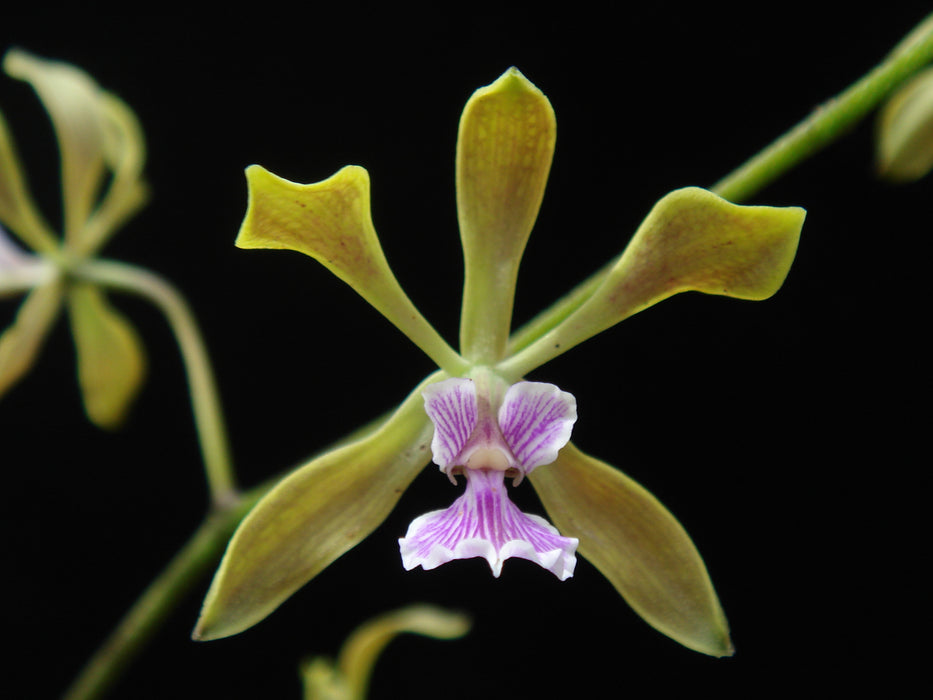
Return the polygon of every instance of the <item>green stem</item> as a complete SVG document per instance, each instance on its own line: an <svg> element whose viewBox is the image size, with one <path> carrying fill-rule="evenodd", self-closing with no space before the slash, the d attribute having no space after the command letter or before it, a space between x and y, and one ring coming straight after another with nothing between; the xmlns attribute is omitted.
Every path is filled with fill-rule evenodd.
<svg viewBox="0 0 933 700"><path fill-rule="evenodd" d="M730 174L711 187L712 191L733 202L743 202L801 162L837 139L869 112L896 87L933 59L933 15L927 18L877 67L838 96L820 106L808 117L787 133Z"/></svg>
<svg viewBox="0 0 933 700"><path fill-rule="evenodd" d="M746 201L801 162L840 137L859 120L864 117L898 86L933 59L933 14L922 22L873 70L838 96L826 102L796 126L710 188L714 192L735 203ZM618 257L585 280L554 304L512 334L509 342L508 356L512 356L557 326L585 302L598 287L617 261Z"/></svg>
<svg viewBox="0 0 933 700"><path fill-rule="evenodd" d="M75 267L71 272L76 276L114 289L139 295L151 301L163 312L178 342L188 379L194 417L212 501L215 505L221 507L237 500L236 488L229 445L214 376L207 351L193 314L181 294L163 278L146 269L123 263L103 260L95 260Z"/></svg>

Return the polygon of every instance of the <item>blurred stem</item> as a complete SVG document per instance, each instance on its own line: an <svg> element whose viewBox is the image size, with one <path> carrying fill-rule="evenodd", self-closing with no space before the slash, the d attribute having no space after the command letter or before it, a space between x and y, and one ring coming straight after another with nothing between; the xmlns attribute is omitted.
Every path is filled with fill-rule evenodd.
<svg viewBox="0 0 933 700"><path fill-rule="evenodd" d="M814 110L807 118L711 187L711 191L735 203L746 201L803 161L838 139L896 88L933 59L933 15L930 15L912 30L878 66L843 92ZM615 264L616 258L518 330L510 338L508 355L515 354L557 326L589 298Z"/></svg>
<svg viewBox="0 0 933 700"><path fill-rule="evenodd" d="M75 266L71 271L76 277L98 283L109 288L142 296L155 304L164 314L177 340L187 374L194 418L212 502L216 507L235 502L237 498L231 455L216 383L206 347L192 312L182 295L165 279L146 269L114 261L96 260Z"/></svg>

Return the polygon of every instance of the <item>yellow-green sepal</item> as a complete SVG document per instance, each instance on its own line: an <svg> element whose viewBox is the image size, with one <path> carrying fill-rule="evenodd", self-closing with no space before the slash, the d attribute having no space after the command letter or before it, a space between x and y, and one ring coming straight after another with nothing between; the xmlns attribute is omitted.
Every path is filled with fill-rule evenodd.
<svg viewBox="0 0 933 700"><path fill-rule="evenodd" d="M0 334L0 398L32 368L50 328L55 321L63 305L64 284L60 279L55 279L32 290L19 308L14 322Z"/></svg>
<svg viewBox="0 0 933 700"><path fill-rule="evenodd" d="M643 222L619 259L590 297L558 325L535 342L499 366L499 371L512 379L519 377L587 339L628 317L680 292L695 291L752 300L767 299L780 288L793 262L806 212L798 207L744 206L733 204L704 189L689 187L669 193L658 202Z"/></svg>
<svg viewBox="0 0 933 700"><path fill-rule="evenodd" d="M465 368L465 363L436 332L405 294L388 265L371 220L370 205L370 183L367 171L360 166L346 166L328 179L313 184L299 184L278 177L256 164L246 169L249 194L248 210L236 240L237 247L295 250L317 260L350 286L390 321L442 368L457 374Z"/></svg>
<svg viewBox="0 0 933 700"><path fill-rule="evenodd" d="M540 207L551 164L556 138L556 122L553 109L547 97L515 68L511 68L492 84L476 91L468 101L461 118L458 135L456 165L457 205L465 263L465 281L460 333L461 353L474 363L494 363L504 356L510 327L516 281L520 260Z"/></svg>
<svg viewBox="0 0 933 700"><path fill-rule="evenodd" d="M322 455L288 475L261 500L242 522L231 540L209 590L193 636L201 641L235 635L260 621L327 566L370 534L387 516L411 481L431 459L430 444L434 428L424 411L421 389L446 377L443 372L436 372L415 389L383 426L362 439Z"/></svg>
<svg viewBox="0 0 933 700"><path fill-rule="evenodd" d="M579 538L578 552L600 570L635 611L651 626L690 649L717 657L733 654L728 624L702 558L685 530L669 511L648 491L617 469L583 453L570 443L562 449L556 463L533 471L529 477L551 520L564 536Z"/></svg>
<svg viewBox="0 0 933 700"><path fill-rule="evenodd" d="M933 66L915 76L897 91L886 103L879 114L876 142L876 165L878 173L883 178L896 182L909 182L921 178L933 168Z"/></svg>
<svg viewBox="0 0 933 700"><path fill-rule="evenodd" d="M143 383L146 365L143 344L131 323L108 302L104 293L95 286L84 283L72 283L67 295L70 321L76 350L79 382L86 412L90 420L100 427L110 429L118 427L124 420Z"/></svg>

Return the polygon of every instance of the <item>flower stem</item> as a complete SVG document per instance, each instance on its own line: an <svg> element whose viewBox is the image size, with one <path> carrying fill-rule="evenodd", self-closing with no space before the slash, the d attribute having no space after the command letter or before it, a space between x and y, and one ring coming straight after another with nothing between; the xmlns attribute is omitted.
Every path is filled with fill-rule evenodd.
<svg viewBox="0 0 933 700"><path fill-rule="evenodd" d="M823 104L796 126L711 187L711 191L735 203L746 201L797 165L840 137L859 120L864 117L895 88L933 59L933 14L925 19L874 69L839 95ZM513 355L544 335L569 316L589 298L615 264L617 257L588 278L551 306L512 334L507 355Z"/></svg>
<svg viewBox="0 0 933 700"><path fill-rule="evenodd" d="M180 293L165 279L148 270L124 263L104 260L94 260L75 267L70 272L77 277L95 282L109 288L138 295L150 300L163 312L177 340L187 374L196 428L202 453L211 499L215 508L236 502L237 496L230 449L215 381L206 347L190 308Z"/></svg>
<svg viewBox="0 0 933 700"><path fill-rule="evenodd" d="M882 63L835 98L818 107L806 118L783 136L711 187L712 191L733 202L745 201L807 158L834 141L870 111L896 87L933 59L933 14L914 29L888 56Z"/></svg>

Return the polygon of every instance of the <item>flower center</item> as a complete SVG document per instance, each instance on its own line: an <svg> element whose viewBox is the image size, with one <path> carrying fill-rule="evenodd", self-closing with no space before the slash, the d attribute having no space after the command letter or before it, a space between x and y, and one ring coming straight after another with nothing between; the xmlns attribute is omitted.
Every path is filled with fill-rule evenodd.
<svg viewBox="0 0 933 700"><path fill-rule="evenodd" d="M507 471L513 466L509 456L503 452L503 450L497 447L481 447L474 450L466 461L465 468L474 470L485 469L500 471Z"/></svg>

